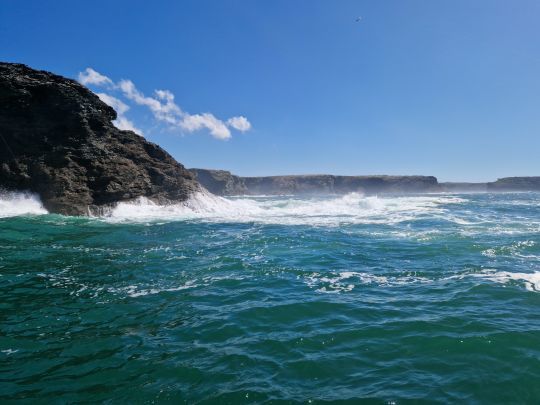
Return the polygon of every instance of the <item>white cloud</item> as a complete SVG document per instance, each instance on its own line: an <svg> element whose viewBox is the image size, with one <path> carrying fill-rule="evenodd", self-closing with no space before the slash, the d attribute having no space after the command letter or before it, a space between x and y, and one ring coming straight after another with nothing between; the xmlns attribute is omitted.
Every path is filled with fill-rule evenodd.
<svg viewBox="0 0 540 405"><path fill-rule="evenodd" d="M91 68L86 68L84 72L80 72L78 75L78 80L81 84L86 85L95 85L99 86L108 85L112 85L113 83L111 79L99 73Z"/></svg>
<svg viewBox="0 0 540 405"><path fill-rule="evenodd" d="M125 97L133 101L137 104L145 106L149 108L157 119L172 125L178 125L178 116L181 116L183 113L180 109L174 102L174 95L170 92L166 90L157 90L156 95L159 99L146 96L136 88L133 82L129 80L121 80L118 84L118 86L123 93Z"/></svg>
<svg viewBox="0 0 540 405"><path fill-rule="evenodd" d="M184 132L192 132L207 129L213 137L224 141L232 137L230 128L243 132L251 130L251 123L244 116L236 116L224 121L220 120L210 113L190 114L182 110L175 102L175 95L168 90L155 90L154 97L146 96L136 88L135 84L130 80L124 79L115 84L112 80L88 67L84 72L79 73L79 81L83 84L105 85L114 90L118 91L127 99L132 101L136 104L147 107L158 121L163 122L173 128L177 128ZM121 124L126 129L130 129L140 133L143 133L134 127L133 123L123 115L130 107L122 101L103 92L97 95L106 103L114 108L118 114L116 125L120 128Z"/></svg>
<svg viewBox="0 0 540 405"><path fill-rule="evenodd" d="M146 96L136 88L133 82L129 80L121 80L118 85L125 97L140 105L147 106L158 120L163 121L175 127L179 127L188 132L193 132L204 128L208 129L211 135L218 139L225 140L231 137L230 131L227 127L227 124L220 120L210 113L196 114L192 115L182 111L178 105L174 102L174 94L168 90L155 90L155 98Z"/></svg>
<svg viewBox="0 0 540 405"><path fill-rule="evenodd" d="M180 123L181 128L191 132L206 128L210 131L211 135L218 139L225 140L231 138L231 134L225 123L209 113L204 113L202 114L197 114L193 115L187 114L185 115Z"/></svg>
<svg viewBox="0 0 540 405"><path fill-rule="evenodd" d="M237 116L231 118L227 120L227 125L241 132L245 132L251 129L251 123L248 121L246 117L242 116Z"/></svg>
<svg viewBox="0 0 540 405"><path fill-rule="evenodd" d="M153 111L159 111L161 108L161 103L157 100L150 97L146 97L140 92L136 88L134 84L131 80L121 80L118 84L118 86L123 93L125 97L134 101L140 105L144 105L148 107Z"/></svg>
<svg viewBox="0 0 540 405"><path fill-rule="evenodd" d="M129 110L129 106L128 106L120 100L108 94L104 93L96 93L101 100L114 109L119 114L123 114Z"/></svg>
<svg viewBox="0 0 540 405"><path fill-rule="evenodd" d="M104 93L97 93L98 97L105 103L113 108L117 113L117 119L112 122L118 129L125 130L130 130L138 134L143 135L143 131L135 126L133 122L128 119L124 114L128 111L130 107L120 100L108 94Z"/></svg>
<svg viewBox="0 0 540 405"><path fill-rule="evenodd" d="M125 130L129 130L134 132L138 134L139 135L144 135L142 130L136 127L133 122L128 119L124 116L118 116L116 120L112 122L118 129Z"/></svg>

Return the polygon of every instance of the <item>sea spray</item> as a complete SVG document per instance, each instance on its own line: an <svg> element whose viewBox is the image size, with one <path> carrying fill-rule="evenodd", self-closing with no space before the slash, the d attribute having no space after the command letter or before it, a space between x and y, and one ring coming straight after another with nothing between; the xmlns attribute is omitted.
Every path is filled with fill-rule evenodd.
<svg viewBox="0 0 540 405"><path fill-rule="evenodd" d="M411 220L423 215L444 215L445 211L444 205L457 204L467 201L461 197L440 195L367 197L357 193L353 193L342 196L299 197L291 196L267 196L224 198L207 193L196 193L185 202L167 205L158 205L148 199L142 198L132 202L119 203L107 219L114 222L165 220L198 220L220 222L251 222L273 224L327 226L337 226L343 224L368 223L385 223L389 224Z"/></svg>
<svg viewBox="0 0 540 405"><path fill-rule="evenodd" d="M0 217L10 217L24 215L35 215L46 214L47 210L43 206L38 196L29 192L20 192L0 190Z"/></svg>

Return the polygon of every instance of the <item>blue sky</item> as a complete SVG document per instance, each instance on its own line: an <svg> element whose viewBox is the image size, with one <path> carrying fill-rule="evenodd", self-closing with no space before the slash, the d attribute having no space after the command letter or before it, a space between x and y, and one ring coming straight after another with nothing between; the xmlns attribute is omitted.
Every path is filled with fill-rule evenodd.
<svg viewBox="0 0 540 405"><path fill-rule="evenodd" d="M130 108L124 115L151 140L158 143L187 167L223 168L242 175L321 173L346 174L430 174L444 181L479 181L514 175L540 175L540 2L533 0L386 0L382 1L306 0L78 1L3 1L0 6L0 60L19 62L74 78L88 67L110 78L114 85L107 89L90 85L91 89L121 98ZM187 130L185 125L168 125L116 87L121 79L130 80L145 97L153 97L156 89L167 90L175 95L175 104L182 110L178 120L208 113L225 125L230 117L246 117L252 127L244 133L229 126L230 140L218 139L206 128Z"/></svg>

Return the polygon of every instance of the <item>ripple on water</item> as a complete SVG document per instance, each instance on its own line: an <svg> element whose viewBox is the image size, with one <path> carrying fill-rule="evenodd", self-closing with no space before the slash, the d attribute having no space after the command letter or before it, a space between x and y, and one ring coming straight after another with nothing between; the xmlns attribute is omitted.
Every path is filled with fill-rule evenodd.
<svg viewBox="0 0 540 405"><path fill-rule="evenodd" d="M358 195L303 199L292 197L263 197L226 200L200 197L183 206L157 207L143 201L121 207L108 219L83 219L36 213L0 218L0 358L1 398L5 400L79 402L180 402L235 403L333 401L338 400L388 402L424 401L450 403L526 403L540 397L538 359L540 287L540 207L537 193L494 195L433 195L375 198Z"/></svg>

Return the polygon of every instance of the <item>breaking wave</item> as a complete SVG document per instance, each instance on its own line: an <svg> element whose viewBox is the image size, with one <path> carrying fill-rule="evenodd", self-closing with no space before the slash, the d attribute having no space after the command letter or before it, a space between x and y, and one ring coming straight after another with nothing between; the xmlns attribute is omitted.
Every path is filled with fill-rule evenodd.
<svg viewBox="0 0 540 405"><path fill-rule="evenodd" d="M338 225L352 223L391 224L415 219L425 215L436 216L443 216L446 212L444 205L461 203L467 200L452 196L431 195L426 196L380 197L368 196L354 193L338 197L318 197L304 198L291 196L287 197L282 196L278 197L223 198L208 193L197 193L187 201L179 204L165 205L158 205L145 198L140 198L133 202L118 204L106 218L113 222L137 222L167 220L204 220L216 222L256 222L272 224Z"/></svg>
<svg viewBox="0 0 540 405"><path fill-rule="evenodd" d="M27 215L35 215L46 214L48 213L37 196L31 193L26 192L22 192L0 191L0 218Z"/></svg>
<svg viewBox="0 0 540 405"><path fill-rule="evenodd" d="M502 271L490 270L486 270L481 273L478 273L472 276L487 280L493 282L503 284L519 283L523 283L528 291L540 291L540 272L536 271L531 273L526 273Z"/></svg>
<svg viewBox="0 0 540 405"><path fill-rule="evenodd" d="M441 195L386 197L366 196L355 193L335 197L260 196L224 198L205 192L198 192L186 201L178 204L160 205L146 198L142 197L134 201L120 203L101 218L109 222L135 222L193 220L216 222L264 223L269 224L329 226L347 224L394 224L428 216L452 219L445 207L448 204L459 204L467 200L451 195ZM42 215L48 213L37 195L26 192L0 191L0 218L28 215ZM464 220L454 217L456 224Z"/></svg>

